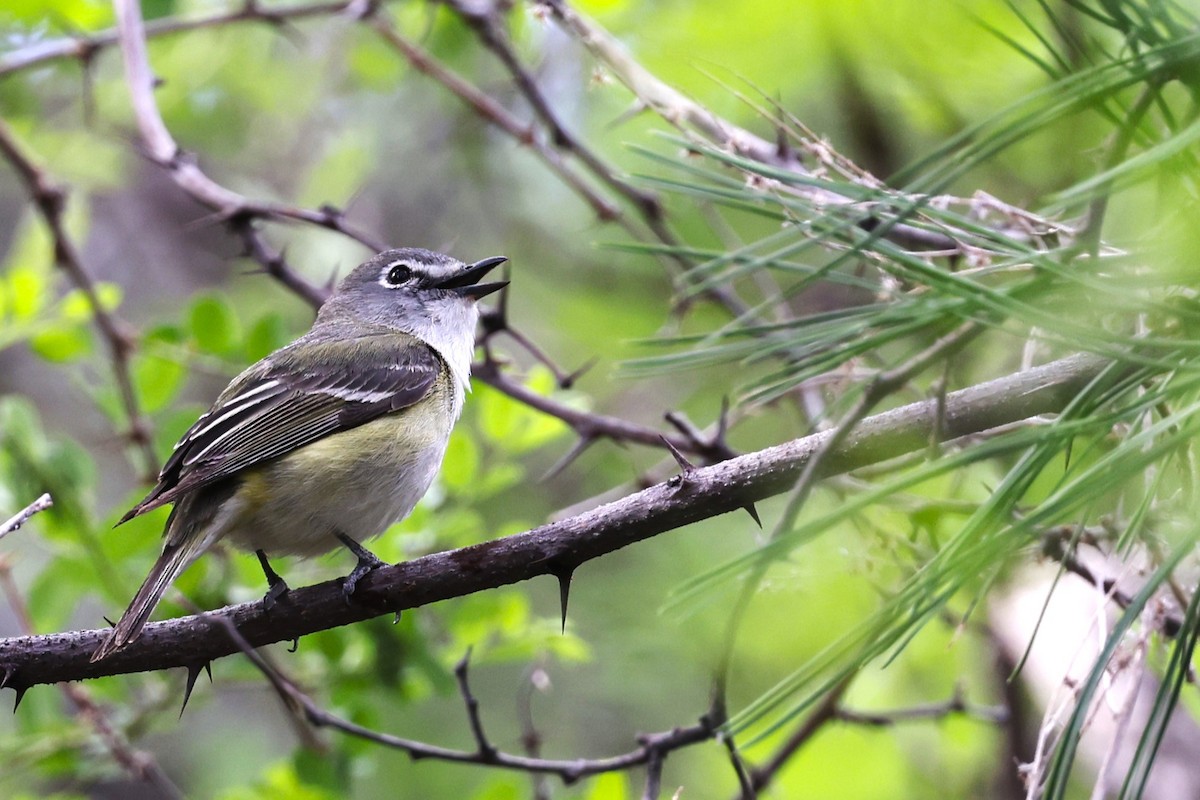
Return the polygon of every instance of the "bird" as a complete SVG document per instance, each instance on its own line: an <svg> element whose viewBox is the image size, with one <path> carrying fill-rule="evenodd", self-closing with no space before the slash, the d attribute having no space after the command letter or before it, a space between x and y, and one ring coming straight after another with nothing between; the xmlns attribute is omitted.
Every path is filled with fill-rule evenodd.
<svg viewBox="0 0 1200 800"><path fill-rule="evenodd" d="M148 495L121 518L117 525L169 503L174 504L164 530L162 551L129 606L90 659L95 663L135 641L167 588L196 559L222 539L257 555L269 585L265 600L268 609L288 592L287 584L271 567L268 556L312 557L344 546L356 556L358 563L342 583L349 603L360 579L383 562L361 544L411 512L437 474L467 393L479 311L476 301L506 286L509 281L479 282L506 257L492 257L468 264L447 255L415 247L382 251L351 271L319 309L310 331L239 373L179 440Z"/></svg>

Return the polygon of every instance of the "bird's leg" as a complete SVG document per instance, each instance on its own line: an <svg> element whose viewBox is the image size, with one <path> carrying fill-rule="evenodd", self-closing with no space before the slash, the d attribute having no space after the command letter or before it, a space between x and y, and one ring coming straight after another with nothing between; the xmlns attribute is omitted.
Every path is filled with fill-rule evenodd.
<svg viewBox="0 0 1200 800"><path fill-rule="evenodd" d="M269 588L263 600L265 610L269 612L280 598L287 594L290 590L285 580L271 567L264 551L260 549L255 551L268 583Z"/></svg>
<svg viewBox="0 0 1200 800"><path fill-rule="evenodd" d="M370 572L379 567L387 565L386 563L364 547L357 541L338 531L335 536L358 558L357 565L344 580L343 587L343 593L347 602L351 603L358 581Z"/></svg>

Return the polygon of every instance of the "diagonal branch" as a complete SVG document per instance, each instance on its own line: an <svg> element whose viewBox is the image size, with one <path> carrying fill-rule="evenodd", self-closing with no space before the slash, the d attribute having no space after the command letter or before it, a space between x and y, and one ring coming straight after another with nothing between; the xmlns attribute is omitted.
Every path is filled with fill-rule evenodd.
<svg viewBox="0 0 1200 800"><path fill-rule="evenodd" d="M145 25L145 35L150 38L243 22L260 22L268 25L281 26L290 21L307 18L352 13L363 4L360 0L337 0L329 2L264 7L251 0L238 9L188 18L173 17L155 20ZM86 65L99 51L117 44L118 34L115 28L87 35L80 35L37 42L0 56L0 77L61 59L77 59Z"/></svg>
<svg viewBox="0 0 1200 800"><path fill-rule="evenodd" d="M387 249L384 242L347 222L342 214L333 208L307 209L280 203L252 200L216 182L200 169L194 158L181 149L166 126L154 97L155 77L148 60L145 28L137 0L115 0L114 5L118 22L118 37L124 60L125 77L131 96L131 103L147 156L155 163L167 170L176 184L195 200L213 210L219 219L233 222L256 218L267 218L305 222L337 231L375 251Z"/></svg>
<svg viewBox="0 0 1200 800"><path fill-rule="evenodd" d="M51 496L44 492L41 496L6 521L0 524L0 538L18 530L35 515L51 507L53 503Z"/></svg>
<svg viewBox="0 0 1200 800"><path fill-rule="evenodd" d="M150 424L143 415L134 389L129 360L135 347L135 334L130 325L106 308L100 298L93 279L84 265L72 238L68 235L63 217L67 193L55 184L23 149L7 126L0 120L0 153L17 174L41 214L53 241L55 263L68 277L85 298L97 329L107 344L114 379L129 425L128 438L140 451L146 476L156 475L158 460L153 448Z"/></svg>
<svg viewBox="0 0 1200 800"><path fill-rule="evenodd" d="M27 688L31 685L201 664L239 650L211 621L227 617L253 646L291 640L310 633L546 575L556 575L625 546L698 521L743 508L746 504L788 491L831 434L826 431L691 471L685 480L667 481L590 511L511 536L376 569L360 583L355 606L345 604L340 579L294 590L267 613L260 602L148 625L141 639L98 664L88 660L107 632L102 630L0 639L0 687ZM1093 355L1078 355L949 394L944 401L926 400L869 417L822 460L818 477L827 477L928 447L932 434L950 440L1028 417L1058 412L1110 363Z"/></svg>

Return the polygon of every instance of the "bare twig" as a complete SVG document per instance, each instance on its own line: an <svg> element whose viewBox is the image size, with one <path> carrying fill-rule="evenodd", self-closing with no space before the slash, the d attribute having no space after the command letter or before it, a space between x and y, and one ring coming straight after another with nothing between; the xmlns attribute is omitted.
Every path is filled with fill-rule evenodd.
<svg viewBox="0 0 1200 800"><path fill-rule="evenodd" d="M835 719L839 705L854 676L849 676L829 690L813 710L763 765L751 770L751 784L755 791L761 792L772 783L780 771L826 724Z"/></svg>
<svg viewBox="0 0 1200 800"><path fill-rule="evenodd" d="M32 516L49 508L54 504L49 493L43 493L42 495L16 514L0 525L0 539L22 527Z"/></svg>
<svg viewBox="0 0 1200 800"><path fill-rule="evenodd" d="M582 411L535 392L503 374L494 362L484 362L473 365L473 376L521 403L564 422L583 440L606 438L618 442L628 442L659 448L664 447L664 439L681 451L701 454L707 457L719 454L716 445L706 446L705 441L682 435L664 434L658 430L619 418ZM721 456L728 457L723 450ZM722 458L711 458L714 462Z"/></svg>
<svg viewBox="0 0 1200 800"><path fill-rule="evenodd" d="M132 747L123 734L115 728L104 711L92 698L90 692L83 687L72 683L60 683L59 688L78 716L96 731L112 759L134 780L148 784L158 790L160 796L168 798L180 798L184 796L157 763L152 754ZM27 605L13 578L11 568L7 559L0 557L0 585L21 631L27 635L33 635L32 624ZM46 500L49 507L49 495L44 495L39 500ZM18 695L18 704L22 695Z"/></svg>
<svg viewBox="0 0 1200 800"><path fill-rule="evenodd" d="M315 309L319 307L329 296L328 290L309 281L293 269L288 263L283 253L274 250L266 242L250 218L241 218L231 223L234 230L241 235L247 254L262 266L265 272Z"/></svg>
<svg viewBox="0 0 1200 800"><path fill-rule="evenodd" d="M99 296L93 279L85 267L74 242L67 233L63 218L66 199L66 191L54 184L24 151L8 127L0 120L0 151L16 172L40 212L53 240L55 263L68 277L85 298L97 329L108 346L112 373L128 422L127 438L140 450L146 477L153 478L157 472L157 457L153 448L150 424L143 415L133 386L130 370L130 359L135 346L135 334L129 325L105 307Z"/></svg>
<svg viewBox="0 0 1200 800"><path fill-rule="evenodd" d="M616 192L639 208L648 222L661 219L662 209L656 196L631 185L617 176L613 170L576 137L567 130L542 94L533 77L523 66L513 49L503 25L499 18L500 3L469 3L462 0L442 0L450 7L475 31L482 44L493 53L513 78L518 90L547 129L554 146L572 154L595 176Z"/></svg>
<svg viewBox="0 0 1200 800"><path fill-rule="evenodd" d="M485 766L534 774L554 774L569 784L591 775L629 769L661 758L663 754L712 739L716 730L704 720L694 725L639 737L640 747L623 754L606 758L561 760L534 758L500 751L487 743L480 730L475 731L480 748L473 752L446 748L369 729L333 714L321 707L280 671L263 659L229 618L215 617L212 625L259 669L286 702L301 709L310 723L319 727L326 727L391 748L406 752L413 760L428 759ZM471 711L473 730L476 711ZM465 680L465 671L460 678L460 687ZM474 700L467 688L464 695Z"/></svg>
<svg viewBox="0 0 1200 800"><path fill-rule="evenodd" d="M621 218L620 209L598 193L563 159L562 154L538 135L535 127L520 120L494 99L454 72L414 42L400 34L384 15L374 12L368 21L384 41L396 50L415 69L439 83L470 108L478 116L507 134L519 144L529 148L571 189L585 201L599 219L607 222Z"/></svg>
<svg viewBox="0 0 1200 800"><path fill-rule="evenodd" d="M176 184L195 200L213 210L219 221L237 222L257 218L300 221L337 231L376 252L387 248L383 241L349 223L338 210L328 206L315 210L300 208L286 204L252 200L217 183L201 170L194 158L182 151L165 124L154 97L156 79L148 61L145 29L139 4L134 0L115 0L118 38L123 56L126 81L130 92L132 106L147 158L167 170Z"/></svg>
<svg viewBox="0 0 1200 800"><path fill-rule="evenodd" d="M471 653L469 648L467 652L457 664L454 671L461 695L467 710L469 725L477 746L477 755L485 762L491 762L497 755L497 749L488 739L483 729L478 700L471 692L468 677L469 661Z"/></svg>
<svg viewBox="0 0 1200 800"><path fill-rule="evenodd" d="M152 21L144 26L146 37L152 38L201 29L222 27L226 25L244 22L258 22L278 27L288 22L312 17L333 16L353 11L361 5L361 0L343 0L284 6L264 6L250 0L236 10L218 12L193 18L166 18ZM76 59L87 64L102 50L117 44L119 34L113 29L91 34L80 34L65 38L42 41L9 52L0 57L0 77L57 60Z"/></svg>
<svg viewBox="0 0 1200 800"><path fill-rule="evenodd" d="M953 716L962 716L997 725L1004 725L1008 720L1008 710L1002 706L980 706L968 702L957 690L951 698L943 702L924 704L890 711L872 712L865 712L842 708L836 710L836 719L845 722L874 727L888 727L907 722L937 720Z"/></svg>

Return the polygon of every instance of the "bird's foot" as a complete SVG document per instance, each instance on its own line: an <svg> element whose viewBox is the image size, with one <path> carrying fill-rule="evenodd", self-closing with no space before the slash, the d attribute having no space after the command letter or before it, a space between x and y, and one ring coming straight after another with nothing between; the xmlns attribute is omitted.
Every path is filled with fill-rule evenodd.
<svg viewBox="0 0 1200 800"><path fill-rule="evenodd" d="M344 580L343 585L343 594L348 604L354 604L354 596L358 582L373 570L386 565L386 563L353 539L340 533L336 536L358 559L356 566Z"/></svg>
<svg viewBox="0 0 1200 800"><path fill-rule="evenodd" d="M265 611L269 613L279 601L290 592L290 588L284 579L280 579L276 582L269 584L269 588L263 598L263 606Z"/></svg>
<svg viewBox="0 0 1200 800"><path fill-rule="evenodd" d="M255 552L268 582L269 587L263 599L264 610L269 613L281 598L287 595L290 589L286 582L270 565L264 551L260 549Z"/></svg>

